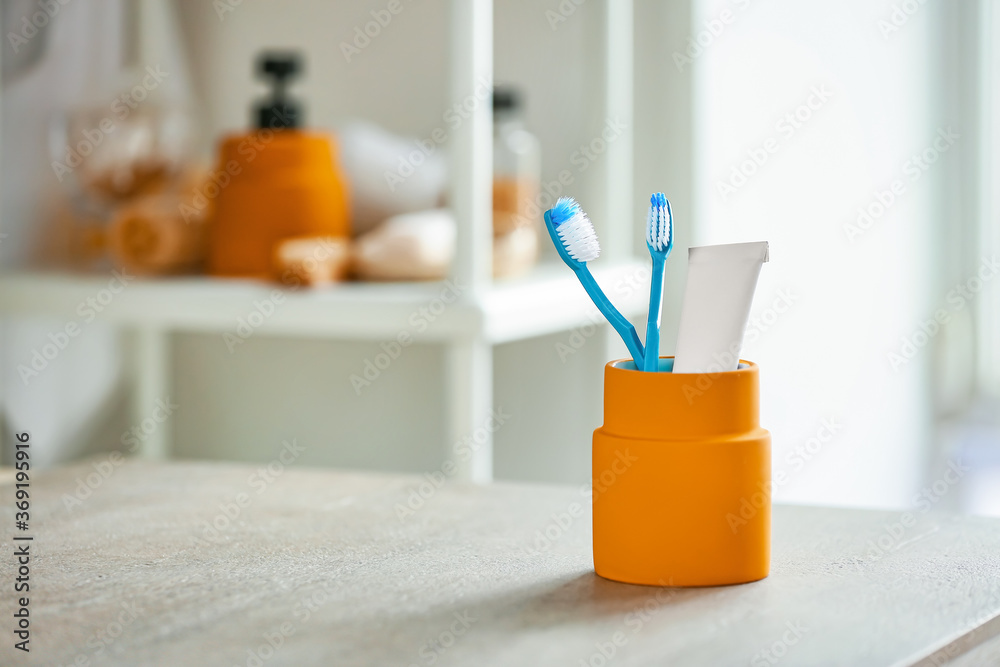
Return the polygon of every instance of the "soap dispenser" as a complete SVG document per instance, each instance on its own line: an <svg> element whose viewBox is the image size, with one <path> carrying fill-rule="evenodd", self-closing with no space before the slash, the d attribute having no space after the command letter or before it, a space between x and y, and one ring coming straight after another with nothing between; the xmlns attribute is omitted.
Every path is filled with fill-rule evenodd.
<svg viewBox="0 0 1000 667"><path fill-rule="evenodd" d="M302 69L300 59L294 54L264 53L258 63L258 73L271 80L273 87L271 97L254 108L255 129L247 133L225 137L220 144L215 181L217 192L213 202L212 227L209 254L209 272L215 276L273 279L278 277L272 263L277 243L291 237L348 237L350 232L347 184L336 162L336 147L333 138L325 133L302 129L303 114L298 104L286 96L286 84Z"/></svg>

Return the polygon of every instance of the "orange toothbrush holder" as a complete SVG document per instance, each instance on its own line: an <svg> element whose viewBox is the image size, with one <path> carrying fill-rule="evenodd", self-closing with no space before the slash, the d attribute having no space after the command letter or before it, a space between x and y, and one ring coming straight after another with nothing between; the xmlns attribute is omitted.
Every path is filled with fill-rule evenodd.
<svg viewBox="0 0 1000 667"><path fill-rule="evenodd" d="M770 433L759 425L759 370L756 364L741 360L737 371L672 374L673 357L660 358L660 372L639 372L631 360L610 361L605 368L604 425L593 433L593 542L595 571L601 577L625 583L672 586L709 586L753 582L768 576L770 563L771 491Z"/></svg>

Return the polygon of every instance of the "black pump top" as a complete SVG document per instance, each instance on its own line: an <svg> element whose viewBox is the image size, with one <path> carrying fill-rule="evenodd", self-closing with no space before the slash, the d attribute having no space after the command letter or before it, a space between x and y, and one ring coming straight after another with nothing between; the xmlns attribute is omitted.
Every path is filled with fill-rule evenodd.
<svg viewBox="0 0 1000 667"><path fill-rule="evenodd" d="M510 86L496 86L493 91L492 106L494 112L515 111L520 110L522 103L520 92L517 88Z"/></svg>
<svg viewBox="0 0 1000 667"><path fill-rule="evenodd" d="M285 98L286 82L302 70L301 58L295 53L264 52L259 58L257 68L259 74L266 78L271 76L273 83L272 98L257 106L257 127L276 129L299 127L303 118L298 104Z"/></svg>

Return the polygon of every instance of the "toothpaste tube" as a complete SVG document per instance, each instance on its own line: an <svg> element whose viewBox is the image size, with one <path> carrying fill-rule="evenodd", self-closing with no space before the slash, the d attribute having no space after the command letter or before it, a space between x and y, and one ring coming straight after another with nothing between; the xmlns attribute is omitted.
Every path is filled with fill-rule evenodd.
<svg viewBox="0 0 1000 667"><path fill-rule="evenodd" d="M695 373L737 370L741 347L761 266L769 259L768 242L746 243L695 247L689 248L689 263L673 369L674 373Z"/></svg>

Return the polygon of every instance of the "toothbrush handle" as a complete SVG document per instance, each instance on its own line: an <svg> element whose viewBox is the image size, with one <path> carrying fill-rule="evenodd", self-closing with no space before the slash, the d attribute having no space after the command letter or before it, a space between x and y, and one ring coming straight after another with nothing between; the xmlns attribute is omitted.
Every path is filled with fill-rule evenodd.
<svg viewBox="0 0 1000 667"><path fill-rule="evenodd" d="M597 307L620 335L632 356L637 368L642 368L644 356L643 347L634 327L618 310L608 299L585 264L575 271L581 283Z"/></svg>
<svg viewBox="0 0 1000 667"><path fill-rule="evenodd" d="M654 372L658 371L660 329L662 309L662 292L665 263L663 258L654 255L652 259L652 269L649 308L647 322L643 371Z"/></svg>

